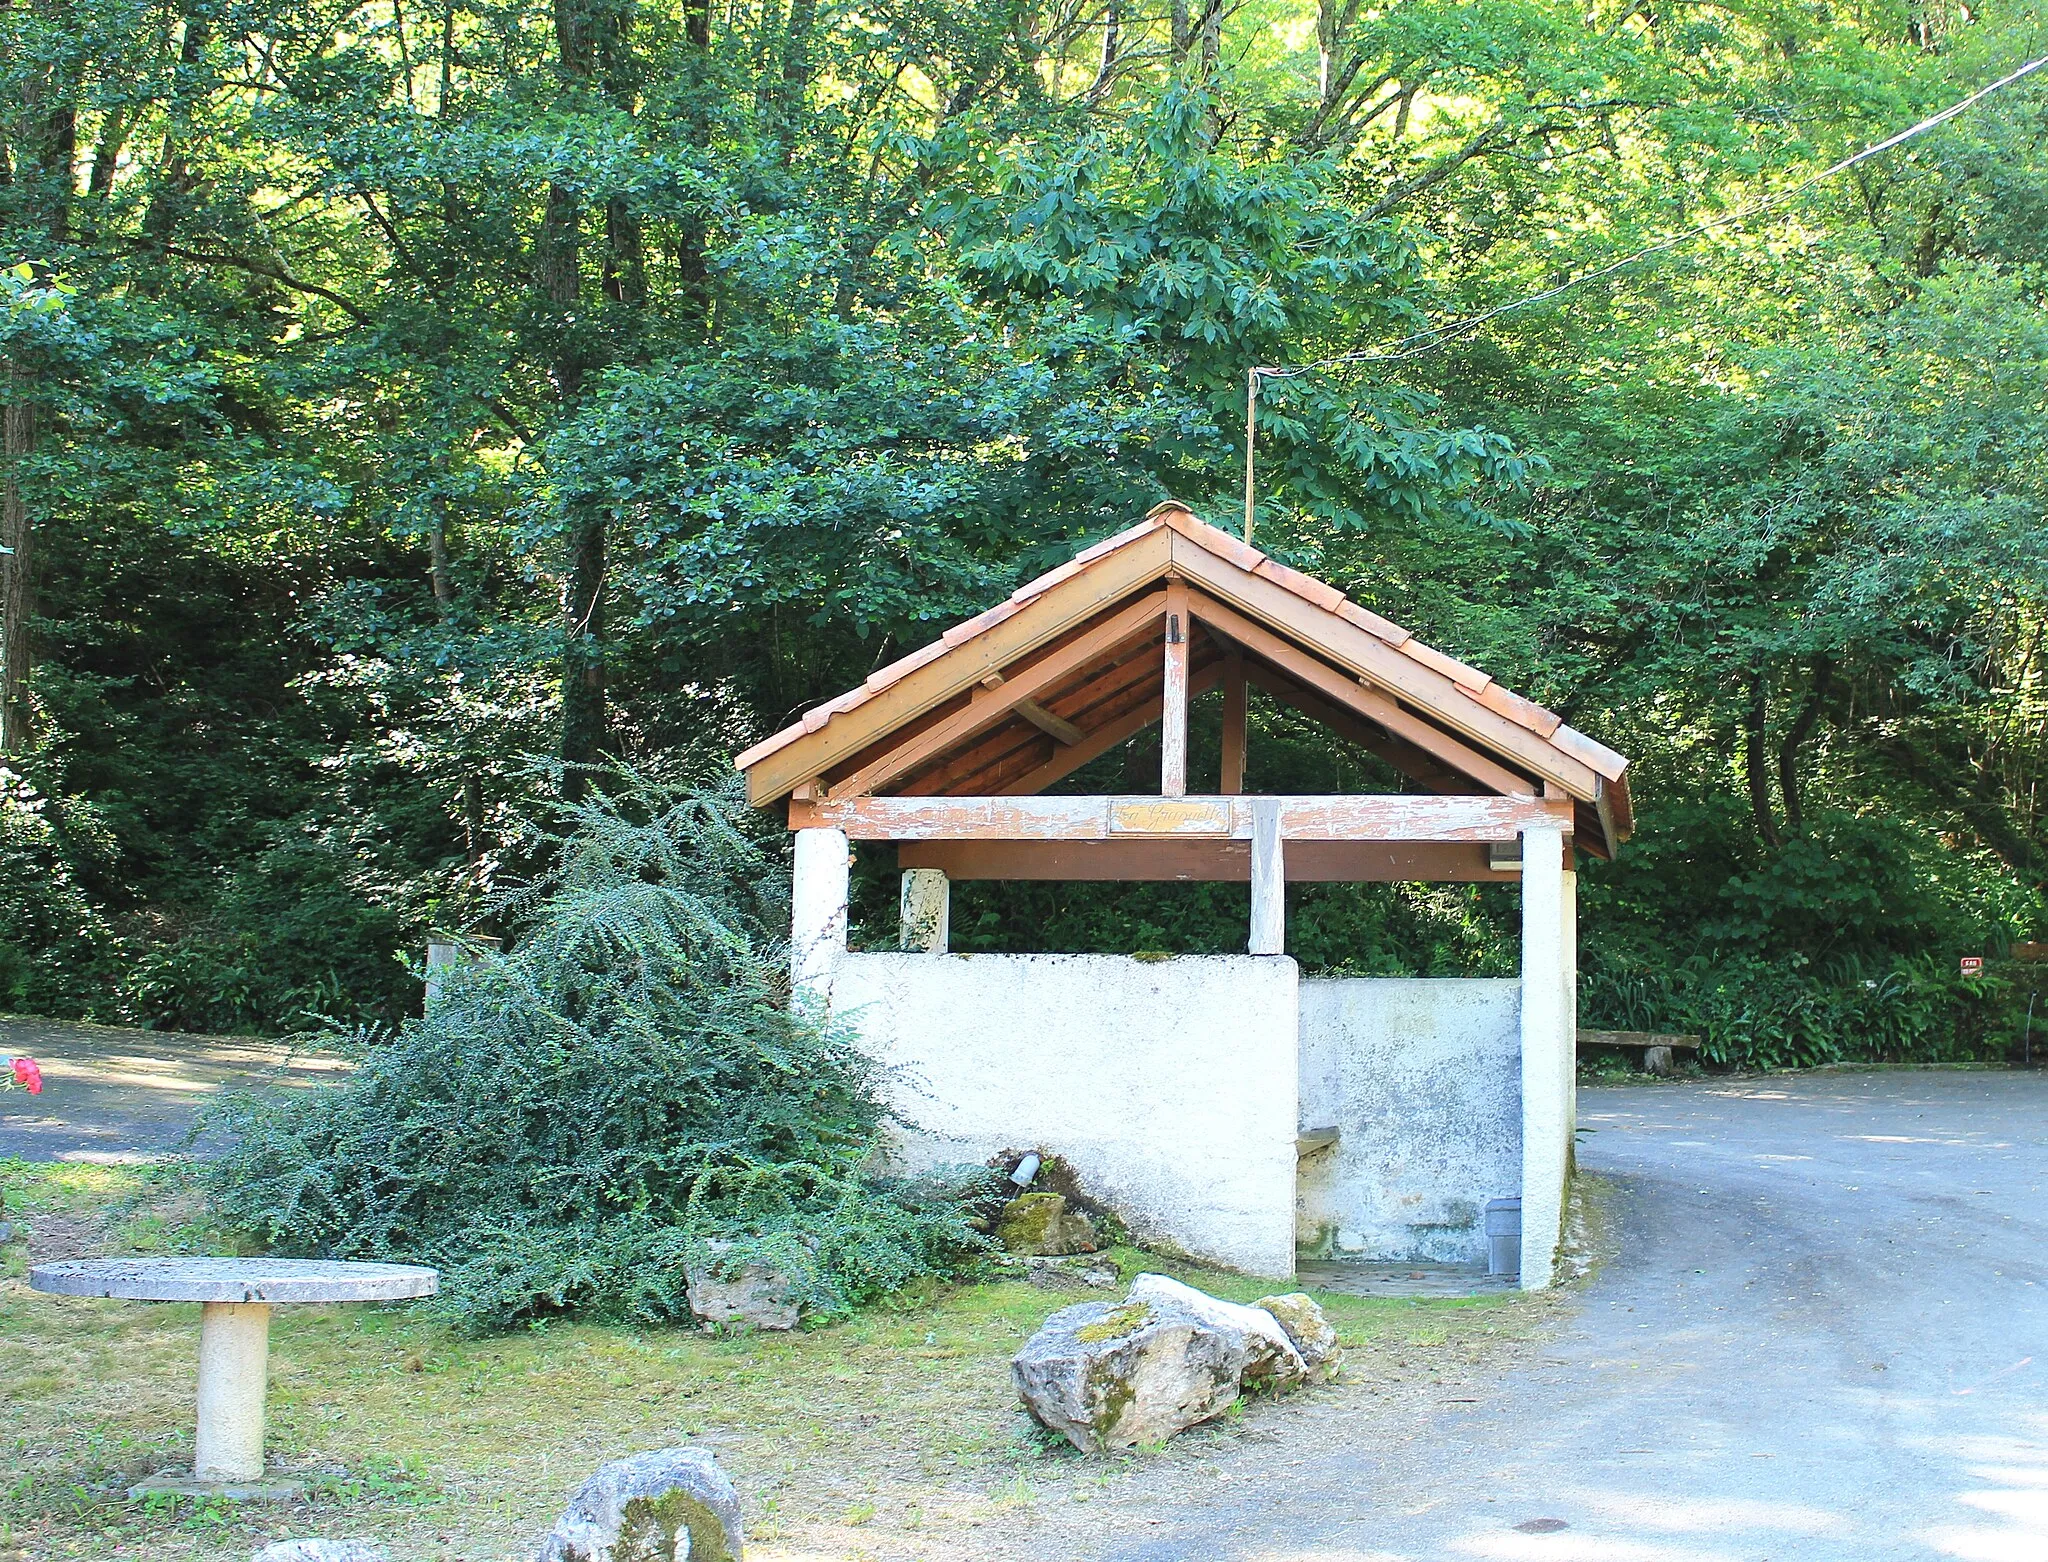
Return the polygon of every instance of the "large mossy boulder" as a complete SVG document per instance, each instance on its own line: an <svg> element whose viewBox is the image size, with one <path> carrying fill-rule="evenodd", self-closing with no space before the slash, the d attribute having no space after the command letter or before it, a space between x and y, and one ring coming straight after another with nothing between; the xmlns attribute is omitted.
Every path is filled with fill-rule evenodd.
<svg viewBox="0 0 2048 1562"><path fill-rule="evenodd" d="M1013 1379L1028 1410L1040 1424L1063 1434L1084 1454L1157 1442L1222 1413L1237 1400L1248 1354L1243 1332L1215 1326L1175 1302L1085 1302L1055 1312L1012 1360Z"/></svg>
<svg viewBox="0 0 2048 1562"><path fill-rule="evenodd" d="M538 1562L740 1562L743 1546L738 1495L709 1451L673 1447L626 1457L601 1466L575 1493L536 1554Z"/></svg>
<svg viewBox="0 0 2048 1562"><path fill-rule="evenodd" d="M1237 1401L1247 1381L1285 1390L1314 1378L1338 1358L1336 1336L1312 1298L1299 1294L1269 1298L1254 1307L1225 1301L1161 1274L1142 1274L1135 1279L1124 1302L1087 1302L1055 1312L1012 1360L1013 1377L1026 1408L1040 1424L1063 1434L1086 1454L1160 1441L1222 1413Z"/></svg>
<svg viewBox="0 0 2048 1562"><path fill-rule="evenodd" d="M1184 1309L1214 1327L1230 1330L1244 1336L1245 1363L1242 1376L1247 1380L1270 1381L1275 1387L1290 1387L1308 1378L1310 1369L1279 1319L1261 1307L1233 1303L1213 1296L1164 1275L1144 1272L1133 1279L1128 1295L1131 1301L1155 1302Z"/></svg>

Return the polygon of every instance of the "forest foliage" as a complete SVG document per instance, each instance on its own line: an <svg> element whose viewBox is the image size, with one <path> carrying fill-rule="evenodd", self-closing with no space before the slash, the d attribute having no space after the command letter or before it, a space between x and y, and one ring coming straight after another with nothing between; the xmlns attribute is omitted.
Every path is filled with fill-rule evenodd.
<svg viewBox="0 0 2048 1562"><path fill-rule="evenodd" d="M1238 505L1246 371L1377 351L1770 196L2048 50L2048 22L2025 0L1394 0L997 0L293 0L23 0L0 14L0 359L5 375L0 1005L173 1027L269 1030L393 1020L416 1004L424 933L482 917L555 782L531 758L602 759L692 775L1173 494L1224 521ZM1273 381L1261 397L1259 542L1632 756L1641 833L1619 861L1583 875L1586 1023L1702 1029L1723 1061L1998 1053L2013 1016L1955 962L2043 931L2043 643L2048 560L2048 72L1779 206L1416 355ZM1296 891L1296 952L1321 968L1442 973L1504 969L1512 919L1498 892L1367 887ZM1241 890L1018 886L961 892L961 947L1222 948L1242 938ZM1361 784L1370 761L1255 707L1253 785ZM886 937L887 863L862 863L862 904ZM1092 778L1144 778L1143 739Z"/></svg>

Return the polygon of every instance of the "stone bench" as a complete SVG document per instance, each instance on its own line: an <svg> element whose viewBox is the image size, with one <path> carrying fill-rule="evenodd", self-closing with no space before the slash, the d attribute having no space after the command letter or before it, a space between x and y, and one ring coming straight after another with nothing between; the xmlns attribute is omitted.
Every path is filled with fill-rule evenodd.
<svg viewBox="0 0 2048 1562"><path fill-rule="evenodd" d="M259 1258L139 1258L53 1262L30 1269L31 1288L54 1295L202 1304L194 1465L189 1478L154 1476L129 1491L133 1499L155 1492L247 1499L291 1497L301 1492L297 1483L264 1480L264 1432L270 1310L276 1304L383 1302L433 1296L439 1277L432 1268L391 1264Z"/></svg>

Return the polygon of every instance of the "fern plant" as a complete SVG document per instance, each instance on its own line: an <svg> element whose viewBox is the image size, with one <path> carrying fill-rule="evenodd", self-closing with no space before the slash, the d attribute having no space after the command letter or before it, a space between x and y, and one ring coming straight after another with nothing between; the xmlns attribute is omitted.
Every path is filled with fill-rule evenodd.
<svg viewBox="0 0 2048 1562"><path fill-rule="evenodd" d="M844 1030L790 1006L787 979L787 872L745 828L749 814L736 792L675 789L630 774L562 810L533 843L547 870L491 908L516 935L510 951L449 970L426 1017L342 1040L358 1064L344 1083L319 1091L236 1095L219 1110L234 1147L200 1172L216 1211L282 1252L431 1262L443 1271L442 1309L472 1328L571 1311L666 1320L686 1316L685 1265L766 1262L785 1273L812 1316L832 1316L918 1276L950 1269L981 1245L953 1184L893 1180L872 1170L886 1116L872 1065Z"/></svg>

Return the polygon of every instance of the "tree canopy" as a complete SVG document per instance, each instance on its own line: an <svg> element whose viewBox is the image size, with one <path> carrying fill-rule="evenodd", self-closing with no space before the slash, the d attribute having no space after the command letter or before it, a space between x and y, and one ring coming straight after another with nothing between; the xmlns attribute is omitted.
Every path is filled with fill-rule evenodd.
<svg viewBox="0 0 2048 1562"><path fill-rule="evenodd" d="M0 1003L184 1027L272 1029L394 1015L417 999L398 954L481 907L538 799L610 757L675 773L704 768L1173 494L1223 522L1240 506L1247 372L1425 347L1266 382L1257 444L1259 541L1635 757L1642 835L1587 883L1587 1022L1706 1025L1722 1057L1971 1050L1989 1043L1953 958L2040 931L2048 852L2040 827L2048 463L2048 71L1786 202L1455 338L1418 336L1765 199L2048 50L2034 6L1949 0L1393 0L998 0L730 0L23 0L0 13L0 359L5 371ZM1475 891L1303 890L1303 957L1359 970L1477 970L1504 959L1500 907ZM1230 893L1019 888L964 897L961 937L1129 948L1133 930L1199 948L1234 936ZM1298 785L1369 761L1257 710L1253 781Z"/></svg>

